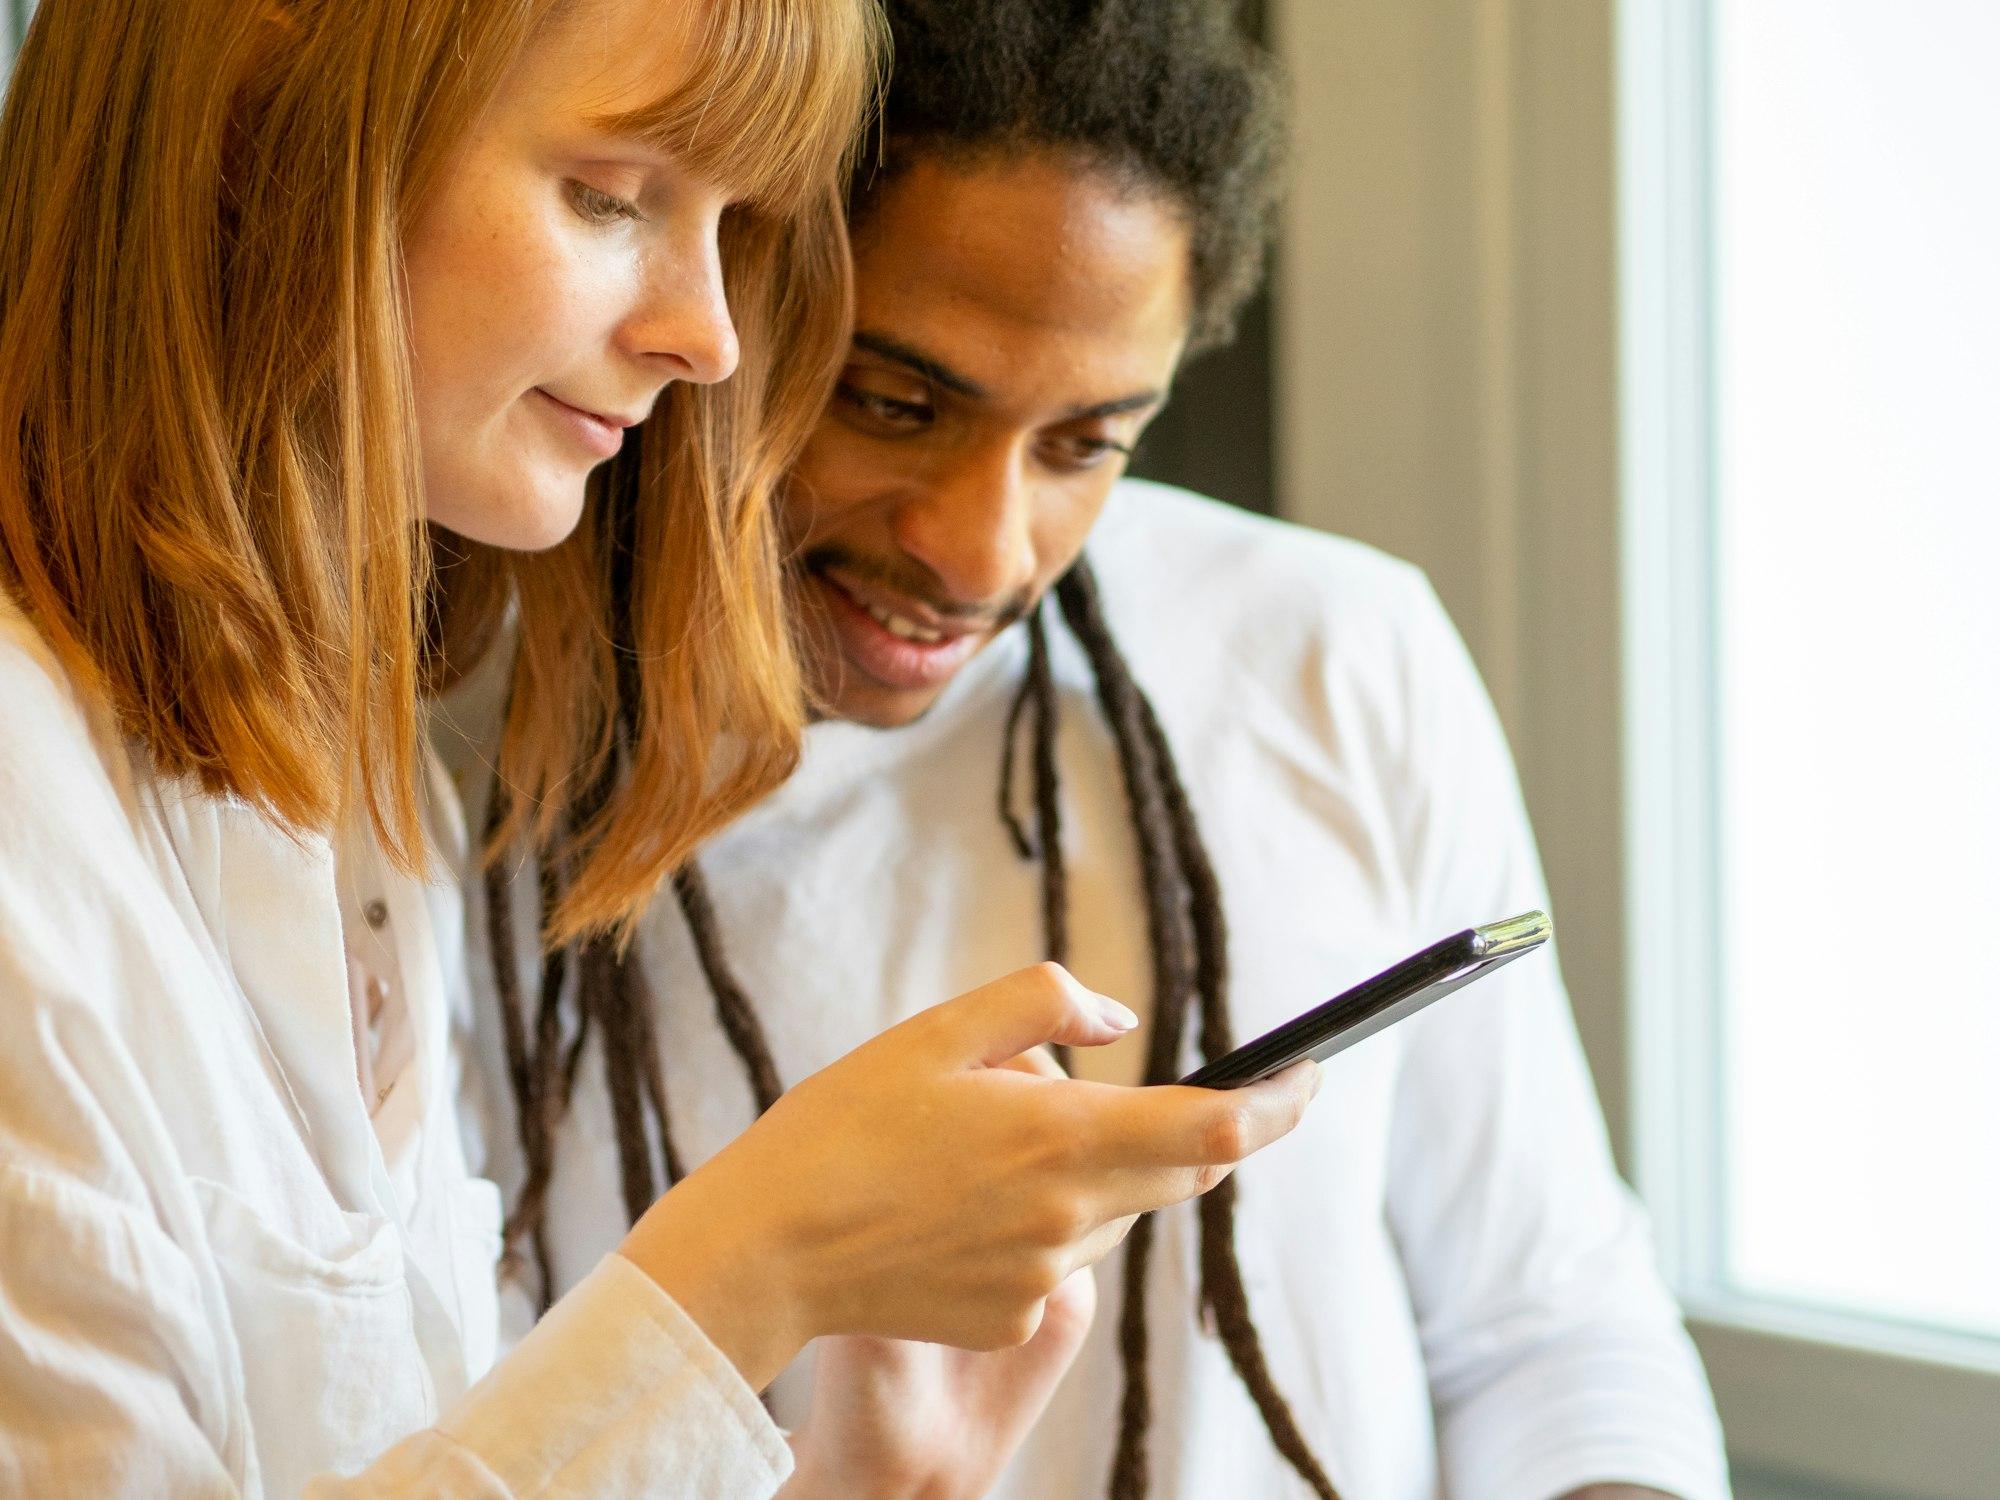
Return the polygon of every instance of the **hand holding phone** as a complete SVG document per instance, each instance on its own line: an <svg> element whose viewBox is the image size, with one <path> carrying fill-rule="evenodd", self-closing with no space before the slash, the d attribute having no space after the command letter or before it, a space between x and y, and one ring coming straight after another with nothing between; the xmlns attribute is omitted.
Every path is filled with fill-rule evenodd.
<svg viewBox="0 0 2000 1500"><path fill-rule="evenodd" d="M1307 1057L1321 1062L1546 943L1553 931L1549 917L1535 910L1510 919L1462 931L1422 950L1382 973L1181 1078L1182 1084L1215 1088L1235 1088L1266 1078Z"/></svg>

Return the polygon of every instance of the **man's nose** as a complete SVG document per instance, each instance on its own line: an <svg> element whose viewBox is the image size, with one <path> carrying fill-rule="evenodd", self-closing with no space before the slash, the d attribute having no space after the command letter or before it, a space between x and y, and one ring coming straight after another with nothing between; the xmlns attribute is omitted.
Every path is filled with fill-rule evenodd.
<svg viewBox="0 0 2000 1500"><path fill-rule="evenodd" d="M740 356L738 337L728 305L718 245L712 236L688 253L648 270L640 301L620 328L621 341L629 352L652 363L661 379L706 384L724 381L736 370Z"/></svg>
<svg viewBox="0 0 2000 1500"><path fill-rule="evenodd" d="M896 510L894 536L901 550L930 570L950 599L970 604L997 604L1013 598L1032 582L1035 570L1033 539L1034 493L1020 451L1014 444L997 442L955 455L952 463L930 474L921 494L909 498Z"/></svg>

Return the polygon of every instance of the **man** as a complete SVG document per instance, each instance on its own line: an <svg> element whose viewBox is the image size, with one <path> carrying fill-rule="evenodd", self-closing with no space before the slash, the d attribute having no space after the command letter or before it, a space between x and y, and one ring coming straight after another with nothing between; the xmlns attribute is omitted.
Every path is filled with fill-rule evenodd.
<svg viewBox="0 0 2000 1500"><path fill-rule="evenodd" d="M862 165L852 204L858 315L851 356L786 500L809 674L824 709L794 779L712 845L650 917L628 959L584 955L582 1008L595 1030L551 1044L573 1077L560 1127L526 1164L555 1291L581 1276L624 1231L626 1206L722 1148L781 1089L923 1003L1048 955L1148 1014L1142 1032L1069 1065L1107 1083L1170 1079L1443 934L1543 904L1540 875L1506 748L1469 660L1422 577L1379 554L1119 476L1187 351L1219 340L1260 270L1278 133L1269 72L1206 0L892 2L897 64L881 156ZM1714 1409L1630 1196L1615 1179L1553 959L1537 956L1336 1059L1298 1139L1262 1157L1200 1207L1141 1224L1101 1277L1106 1312L993 1492L1007 1497L1138 1496L1550 1497L1726 1494ZM948 1447L1002 1407L1010 1444L1024 1406L991 1398L974 1359L915 1366L902 1440ZM781 1418L841 1397L797 1370L774 1389ZM1046 1360L1019 1379L1037 1405L1054 1375Z"/></svg>

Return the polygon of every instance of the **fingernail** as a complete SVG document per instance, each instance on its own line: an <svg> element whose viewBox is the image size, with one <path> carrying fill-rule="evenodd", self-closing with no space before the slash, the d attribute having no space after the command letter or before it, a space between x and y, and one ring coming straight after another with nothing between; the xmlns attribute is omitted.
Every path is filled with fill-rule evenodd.
<svg viewBox="0 0 2000 1500"><path fill-rule="evenodd" d="M1314 1062L1309 1100L1317 1095L1324 1083L1324 1069L1319 1063Z"/></svg>
<svg viewBox="0 0 2000 1500"><path fill-rule="evenodd" d="M1139 1024L1139 1017L1126 1006L1107 996L1093 995L1101 1018L1107 1026L1122 1033L1134 1030Z"/></svg>

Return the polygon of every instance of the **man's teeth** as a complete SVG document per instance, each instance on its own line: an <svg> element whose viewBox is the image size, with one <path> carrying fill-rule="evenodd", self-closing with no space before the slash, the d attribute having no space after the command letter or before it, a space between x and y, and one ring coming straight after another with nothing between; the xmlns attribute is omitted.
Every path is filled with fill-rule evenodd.
<svg viewBox="0 0 2000 1500"><path fill-rule="evenodd" d="M919 625L900 615L871 604L864 604L864 608L871 617L886 630L897 637L922 644L938 644L946 638L943 633Z"/></svg>

